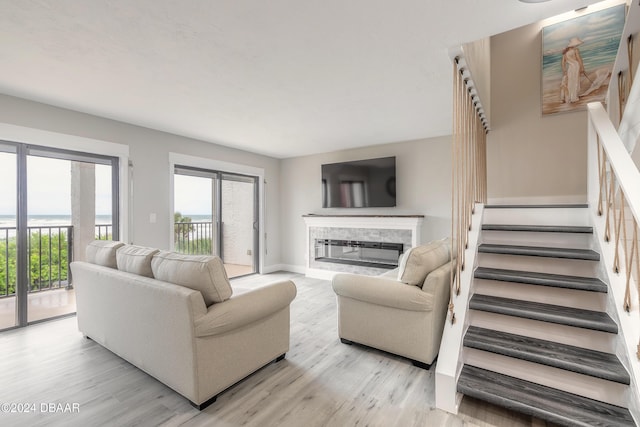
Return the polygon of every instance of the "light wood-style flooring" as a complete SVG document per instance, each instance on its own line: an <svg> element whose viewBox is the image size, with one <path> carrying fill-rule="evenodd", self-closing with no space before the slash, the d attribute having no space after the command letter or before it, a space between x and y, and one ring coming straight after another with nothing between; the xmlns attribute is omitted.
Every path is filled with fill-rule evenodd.
<svg viewBox="0 0 640 427"><path fill-rule="evenodd" d="M220 395L216 402L203 411L196 410L183 397L78 332L75 316L0 333L0 426L6 426L260 426L293 426L297 427L330 426L509 426L545 425L539 421L470 399L465 398L457 416L435 409L435 364L429 371L415 367L407 360L371 349L341 344L337 335L335 298L329 282L290 273L277 273L263 276L255 275L233 280L233 287L251 287L281 279L291 279L297 284L298 294L291 307L291 347L285 360L265 367ZM7 413L7 404L27 405L35 413Z"/></svg>

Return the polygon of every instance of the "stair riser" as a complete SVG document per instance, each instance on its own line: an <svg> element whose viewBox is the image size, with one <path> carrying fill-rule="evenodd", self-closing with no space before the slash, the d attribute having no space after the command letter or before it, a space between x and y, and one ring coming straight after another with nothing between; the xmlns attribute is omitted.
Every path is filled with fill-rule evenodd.
<svg viewBox="0 0 640 427"><path fill-rule="evenodd" d="M581 233L560 233L536 232L501 231L483 230L480 237L481 243L494 244L502 244L526 246L537 246L558 247L582 249L593 249L592 240L593 238L591 234Z"/></svg>
<svg viewBox="0 0 640 427"><path fill-rule="evenodd" d="M607 301L607 294L593 292L517 283L506 282L482 279L474 279L472 292L487 295L550 304L583 309L599 311L606 311Z"/></svg>
<svg viewBox="0 0 640 427"><path fill-rule="evenodd" d="M615 335L610 333L546 322L475 310L469 310L469 324L475 326L550 341L610 353L615 353L616 347Z"/></svg>
<svg viewBox="0 0 640 427"><path fill-rule="evenodd" d="M486 253L478 253L477 260L479 266L494 268L558 274L585 277L600 277L600 274L598 262L585 260L579 260L529 256L496 254Z"/></svg>
<svg viewBox="0 0 640 427"><path fill-rule="evenodd" d="M466 364L489 370L528 381L615 405L626 407L627 403L626 394L627 386L617 383L531 362L470 348L464 348L464 358Z"/></svg>
<svg viewBox="0 0 640 427"><path fill-rule="evenodd" d="M541 208L537 209L517 208L508 208L506 209L485 209L483 213L483 224L520 224L524 225L585 226L591 226L587 208Z"/></svg>

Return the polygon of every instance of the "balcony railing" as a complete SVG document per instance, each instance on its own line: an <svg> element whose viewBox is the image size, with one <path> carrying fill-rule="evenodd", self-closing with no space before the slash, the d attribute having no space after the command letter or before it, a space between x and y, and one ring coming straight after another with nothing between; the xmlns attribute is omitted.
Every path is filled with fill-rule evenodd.
<svg viewBox="0 0 640 427"><path fill-rule="evenodd" d="M69 264L73 253L73 226L39 226L37 227L28 227L29 238L27 247L29 262L28 276L29 284L29 292L56 289L70 286Z"/></svg>
<svg viewBox="0 0 640 427"><path fill-rule="evenodd" d="M112 240L112 224L99 224L95 226L95 239L98 240Z"/></svg>
<svg viewBox="0 0 640 427"><path fill-rule="evenodd" d="M175 241L174 239L176 252L188 254L212 254L213 226L213 222L178 222L174 224Z"/></svg>
<svg viewBox="0 0 640 427"><path fill-rule="evenodd" d="M69 287L71 283L69 264L73 259L73 225L61 225L59 226L34 226L28 227L28 236L27 249L29 262L28 273L29 293ZM0 298L15 296L17 281L17 244L16 235L18 230L14 227L1 227L0 232ZM112 224L107 224L96 225L95 237L102 240L110 239L112 234Z"/></svg>

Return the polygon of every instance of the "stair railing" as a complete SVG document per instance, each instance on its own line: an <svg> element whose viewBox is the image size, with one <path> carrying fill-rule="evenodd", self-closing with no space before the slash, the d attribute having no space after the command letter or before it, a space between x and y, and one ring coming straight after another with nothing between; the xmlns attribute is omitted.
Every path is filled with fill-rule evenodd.
<svg viewBox="0 0 640 427"><path fill-rule="evenodd" d="M599 103L588 104L589 121L589 201L592 206L597 206L597 214L604 217L604 241L613 246L614 256L612 270L616 275L623 273L625 286L622 307L625 312L640 314L640 290L637 286L640 282L640 250L638 242L638 225L640 221L640 172L637 168L603 106ZM640 360L640 332L635 330L638 341L637 356Z"/></svg>
<svg viewBox="0 0 640 427"><path fill-rule="evenodd" d="M476 203L486 203L487 193L486 166L486 135L488 131L488 124L478 96L469 72L461 58L456 56L453 66L453 81L454 85L453 114L452 167L452 254L457 260L451 274L449 310L451 323L455 323L454 296L460 294L461 282L461 274L465 267L465 250L468 246L471 225Z"/></svg>

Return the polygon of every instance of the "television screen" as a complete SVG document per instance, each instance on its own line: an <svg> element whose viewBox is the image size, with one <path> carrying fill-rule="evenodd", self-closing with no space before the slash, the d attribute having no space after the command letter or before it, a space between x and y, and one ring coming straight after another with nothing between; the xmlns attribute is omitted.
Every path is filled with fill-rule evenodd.
<svg viewBox="0 0 640 427"><path fill-rule="evenodd" d="M386 157L373 159L327 164L322 165L322 180L323 208L350 208L373 207L396 207L396 176L395 157Z"/></svg>

